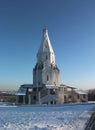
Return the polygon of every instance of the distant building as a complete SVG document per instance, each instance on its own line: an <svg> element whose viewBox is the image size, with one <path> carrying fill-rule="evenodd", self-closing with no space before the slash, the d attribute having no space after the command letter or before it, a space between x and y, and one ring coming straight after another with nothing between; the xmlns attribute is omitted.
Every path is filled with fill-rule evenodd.
<svg viewBox="0 0 95 130"><path fill-rule="evenodd" d="M73 100L75 99L74 98L77 92L72 90L70 96L70 92L67 91L67 86L61 85L60 84L60 71L55 62L55 55L48 35L48 31L45 27L45 29L43 29L43 35L41 44L37 54L37 62L33 70L33 84L27 84L21 85L21 86L16 94L16 103L19 104L39 104L56 104L60 103L61 104L69 102L73 102L78 101L80 100ZM87 100L86 98L85 100ZM70 97L71 95L71 98ZM79 97L80 99L80 96Z"/></svg>

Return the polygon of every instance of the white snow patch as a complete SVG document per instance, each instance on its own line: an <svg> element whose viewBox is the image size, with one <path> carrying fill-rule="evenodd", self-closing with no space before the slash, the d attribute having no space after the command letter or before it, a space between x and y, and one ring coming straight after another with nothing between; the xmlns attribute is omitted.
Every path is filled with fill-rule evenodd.
<svg viewBox="0 0 95 130"><path fill-rule="evenodd" d="M93 108L95 107L95 104L87 104L81 105L77 104L79 105L65 105L47 106L38 106L34 105L26 106L8 107L9 106L5 107L6 106L2 107L0 105L0 130L84 130L85 126L85 125L87 121L90 117L92 112L93 112Z"/></svg>

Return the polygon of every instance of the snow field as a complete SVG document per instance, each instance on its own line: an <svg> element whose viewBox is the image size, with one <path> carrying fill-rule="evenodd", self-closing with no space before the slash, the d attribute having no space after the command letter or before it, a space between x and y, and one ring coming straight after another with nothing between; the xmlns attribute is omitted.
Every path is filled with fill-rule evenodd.
<svg viewBox="0 0 95 130"><path fill-rule="evenodd" d="M83 105L70 105L64 106L66 105L52 106L20 106L14 107L4 106L0 107L0 130L84 130L85 126L85 125L87 121L90 117L94 107L95 107L95 104L87 104Z"/></svg>

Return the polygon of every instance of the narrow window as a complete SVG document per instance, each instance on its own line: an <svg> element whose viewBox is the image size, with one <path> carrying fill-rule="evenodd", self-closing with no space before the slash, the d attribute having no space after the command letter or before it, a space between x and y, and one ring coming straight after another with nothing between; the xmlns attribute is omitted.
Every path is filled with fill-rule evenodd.
<svg viewBox="0 0 95 130"><path fill-rule="evenodd" d="M47 82L49 79L48 74L47 76Z"/></svg>
<svg viewBox="0 0 95 130"><path fill-rule="evenodd" d="M46 56L46 61L48 58L48 56Z"/></svg>
<svg viewBox="0 0 95 130"><path fill-rule="evenodd" d="M40 85L40 82L38 82L38 85Z"/></svg>

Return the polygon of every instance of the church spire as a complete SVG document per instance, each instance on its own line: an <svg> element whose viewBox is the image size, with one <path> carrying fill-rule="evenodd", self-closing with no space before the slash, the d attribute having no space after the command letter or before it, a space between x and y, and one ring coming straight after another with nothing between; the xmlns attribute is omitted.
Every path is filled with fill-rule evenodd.
<svg viewBox="0 0 95 130"><path fill-rule="evenodd" d="M43 30L43 35L42 40L38 53L48 51L54 53L50 40L48 34L48 30L49 29L45 28ZM47 49L46 50L46 48L47 48Z"/></svg>
<svg viewBox="0 0 95 130"><path fill-rule="evenodd" d="M37 56L38 60L38 61L43 60L42 62L45 62L45 57L47 57L48 57L48 60L51 65L52 63L55 64L55 56L50 40L48 34L48 29L46 28L44 28L43 31L42 41L39 49L38 52ZM46 58L46 59L47 59L47 58Z"/></svg>

